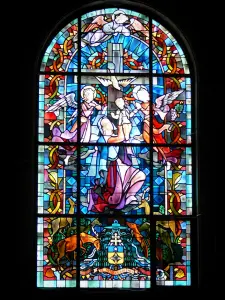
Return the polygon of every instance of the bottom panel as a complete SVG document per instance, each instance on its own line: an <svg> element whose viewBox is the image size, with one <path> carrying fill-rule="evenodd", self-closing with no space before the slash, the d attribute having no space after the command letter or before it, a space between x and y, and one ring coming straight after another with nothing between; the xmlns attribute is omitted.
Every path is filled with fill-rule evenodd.
<svg viewBox="0 0 225 300"><path fill-rule="evenodd" d="M150 288L151 284L150 253L150 226L149 219L145 218L109 217L101 217L97 218L80 218L80 276L80 288L98 288L143 289ZM46 217L44 218L38 218L37 263L37 287L43 288L72 287L76 287L76 261L78 244L77 239L77 223L76 218L64 217ZM162 286L191 286L190 238L190 221L182 220L161 221L156 221L156 284Z"/></svg>
<svg viewBox="0 0 225 300"><path fill-rule="evenodd" d="M184 221L179 220L175 221L156 221L156 256L157 262L156 283L157 285L170 286L190 286L191 282L190 249L190 221Z"/></svg>
<svg viewBox="0 0 225 300"><path fill-rule="evenodd" d="M76 287L76 261L77 235L75 234L76 230L76 218L50 217L48 218L38 218L38 226L37 255L37 287L52 288L63 287Z"/></svg>
<svg viewBox="0 0 225 300"><path fill-rule="evenodd" d="M81 245L80 284L80 288L134 288L139 289L150 288L150 241L149 237L150 229L150 224L148 220L144 218L102 218L85 218L81 219L81 236L80 247Z"/></svg>

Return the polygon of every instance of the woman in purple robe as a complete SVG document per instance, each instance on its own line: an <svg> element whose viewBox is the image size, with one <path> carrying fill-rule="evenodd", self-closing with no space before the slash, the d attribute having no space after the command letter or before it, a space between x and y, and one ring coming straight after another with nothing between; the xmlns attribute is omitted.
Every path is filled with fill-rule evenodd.
<svg viewBox="0 0 225 300"><path fill-rule="evenodd" d="M108 210L121 210L130 205L137 205L138 203L136 196L137 193L141 188L147 176L139 169L137 163L136 163L135 167L133 161L136 161L131 147L113 145L109 146L98 146L98 152L96 166L95 186L88 191L88 210L94 212L105 212ZM113 126L109 119L105 117L99 120L99 128L102 135L97 142L102 143L119 143L124 141L124 136L122 130L118 127L118 135L113 135Z"/></svg>

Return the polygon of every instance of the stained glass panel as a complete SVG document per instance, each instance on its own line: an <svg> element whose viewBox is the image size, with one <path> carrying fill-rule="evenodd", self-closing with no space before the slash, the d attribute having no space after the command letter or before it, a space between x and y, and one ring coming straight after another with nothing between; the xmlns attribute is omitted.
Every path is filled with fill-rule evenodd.
<svg viewBox="0 0 225 300"><path fill-rule="evenodd" d="M104 9L91 12L82 16L81 60L81 67L83 72L94 72L99 71L112 73L117 72L121 73L142 72L148 72L149 68L149 18L143 15L129 10L114 8L112 9Z"/></svg>
<svg viewBox="0 0 225 300"><path fill-rule="evenodd" d="M155 147L153 154L153 198L154 214L165 215L192 215L192 161L191 148L174 147L170 146L171 147ZM166 161L163 156L166 153Z"/></svg>
<svg viewBox="0 0 225 300"><path fill-rule="evenodd" d="M77 156L76 146L69 146L57 145L53 145L45 146L39 146L38 161L38 213L61 214L63 213L74 214L76 211L77 187Z"/></svg>
<svg viewBox="0 0 225 300"><path fill-rule="evenodd" d="M80 284L81 288L134 288L138 289L150 287L150 241L149 237L150 229L150 224L147 219L143 218L134 219L133 218L95 218L81 219L81 256L80 275L81 273Z"/></svg>
<svg viewBox="0 0 225 300"><path fill-rule="evenodd" d="M76 133L77 115L77 101L78 97L77 92L77 76L69 75L71 76L57 75L40 75L39 80L39 142L58 142L71 141L75 142L76 138L75 131Z"/></svg>
<svg viewBox="0 0 225 300"><path fill-rule="evenodd" d="M77 238L76 234L74 233L77 225L75 218L68 218L50 217L48 218L38 218L37 229L37 287L53 288L60 287L76 287L76 258Z"/></svg>
<svg viewBox="0 0 225 300"><path fill-rule="evenodd" d="M150 208L152 203L153 212L151 226L156 226L156 239L151 240L151 245L156 252L156 285L167 286L191 286L190 223L185 216L192 215L193 204L192 199L192 103L191 78L186 77L189 72L189 67L183 51L175 38L164 26L142 14L128 9L114 7L95 10L82 15L68 24L55 36L49 44L42 60L39 77L38 122L37 248L37 286L41 288L73 287L92 288L145 289L151 287L150 229ZM172 220L173 215L183 219ZM155 285L154 276L151 284ZM78 33L78 22L81 26Z"/></svg>
<svg viewBox="0 0 225 300"><path fill-rule="evenodd" d="M145 77L129 76L130 77L114 76L87 76L82 77L81 92L81 129L80 134L81 138L81 142L89 142L112 143L125 142L134 143L149 142L150 138L149 116L150 112L149 101L149 78Z"/></svg>
<svg viewBox="0 0 225 300"><path fill-rule="evenodd" d="M72 22L68 24L60 31L58 33L51 42L44 54L41 65L40 71L51 72L73 72L77 71L77 57L78 45L77 41L78 37L78 19L72 20Z"/></svg>
<svg viewBox="0 0 225 300"><path fill-rule="evenodd" d="M153 64L152 69L153 67L153 73L160 72L170 74L190 74L189 69L187 61L183 51L177 41L169 31L163 26L159 23L153 19L152 28L152 38Z"/></svg>
<svg viewBox="0 0 225 300"><path fill-rule="evenodd" d="M173 144L175 143L180 144L191 143L191 82L190 78L174 77L165 78L161 77L153 77L153 113L154 111L153 120L153 138L155 143L164 143Z"/></svg>
<svg viewBox="0 0 225 300"><path fill-rule="evenodd" d="M113 213L120 211L124 213L134 214L150 214L149 198L150 190L149 186L150 182L150 176L149 161L142 158L148 155L149 149L145 147L133 147L111 146L88 146L87 151L90 155L83 158L81 157L80 163L82 167L80 175L81 199L81 212L85 214L96 213Z"/></svg>
<svg viewBox="0 0 225 300"><path fill-rule="evenodd" d="M180 220L174 221L157 221L156 226L156 255L157 263L156 284L163 286L191 286L191 265L190 261L191 257L190 238L190 221L186 221Z"/></svg>

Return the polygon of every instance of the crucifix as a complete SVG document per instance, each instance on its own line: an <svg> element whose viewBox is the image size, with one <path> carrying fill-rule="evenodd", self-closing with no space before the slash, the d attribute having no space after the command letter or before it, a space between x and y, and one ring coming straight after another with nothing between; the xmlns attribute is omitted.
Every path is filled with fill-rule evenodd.
<svg viewBox="0 0 225 300"><path fill-rule="evenodd" d="M112 236L111 242L116 246L120 244L121 242L122 244L122 240L121 240L119 235L117 233L113 233L115 234Z"/></svg>
<svg viewBox="0 0 225 300"><path fill-rule="evenodd" d="M113 73L123 73L123 47L122 43L108 43L107 56L107 62L108 72L112 74ZM114 112L118 109L117 108L115 104L115 100L118 98L122 98L123 97L123 93L122 88L118 85L113 84L108 86L108 117L111 122L117 127L118 120L113 119L110 112ZM114 76L110 76L110 80L114 79L115 84L116 82Z"/></svg>
<svg viewBox="0 0 225 300"><path fill-rule="evenodd" d="M111 113L116 111L118 108L115 103L116 98L122 98L124 94L123 93L123 88L126 87L134 81L135 81L135 84L149 84L149 80L147 77L143 78L143 77L138 78L133 76L129 76L123 77L124 72L123 67L123 43L108 43L107 54L107 67L108 75L92 76L86 76L82 78L82 83L87 84L96 84L100 83L107 88L107 116L110 121L114 124L117 129L119 120L112 118ZM117 76L113 75L115 73L121 73L121 76ZM92 71L97 71L96 69Z"/></svg>

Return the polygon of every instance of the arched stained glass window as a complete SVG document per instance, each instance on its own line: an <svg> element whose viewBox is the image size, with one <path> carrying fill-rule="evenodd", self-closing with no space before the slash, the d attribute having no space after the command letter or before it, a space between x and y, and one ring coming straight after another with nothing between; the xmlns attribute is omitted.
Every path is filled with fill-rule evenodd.
<svg viewBox="0 0 225 300"><path fill-rule="evenodd" d="M67 24L48 42L43 55L39 73L38 164L37 217L37 288L67 288L88 289L92 288L147 289L156 286L192 286L191 237L192 217L195 216L195 198L193 186L192 153L196 152L191 138L194 118L192 118L193 104L192 84L194 76L191 71L191 63L188 59L185 41L175 31L171 32L161 15L145 7L136 7L121 4L121 7L100 6L85 9L82 13L76 12Z"/></svg>

